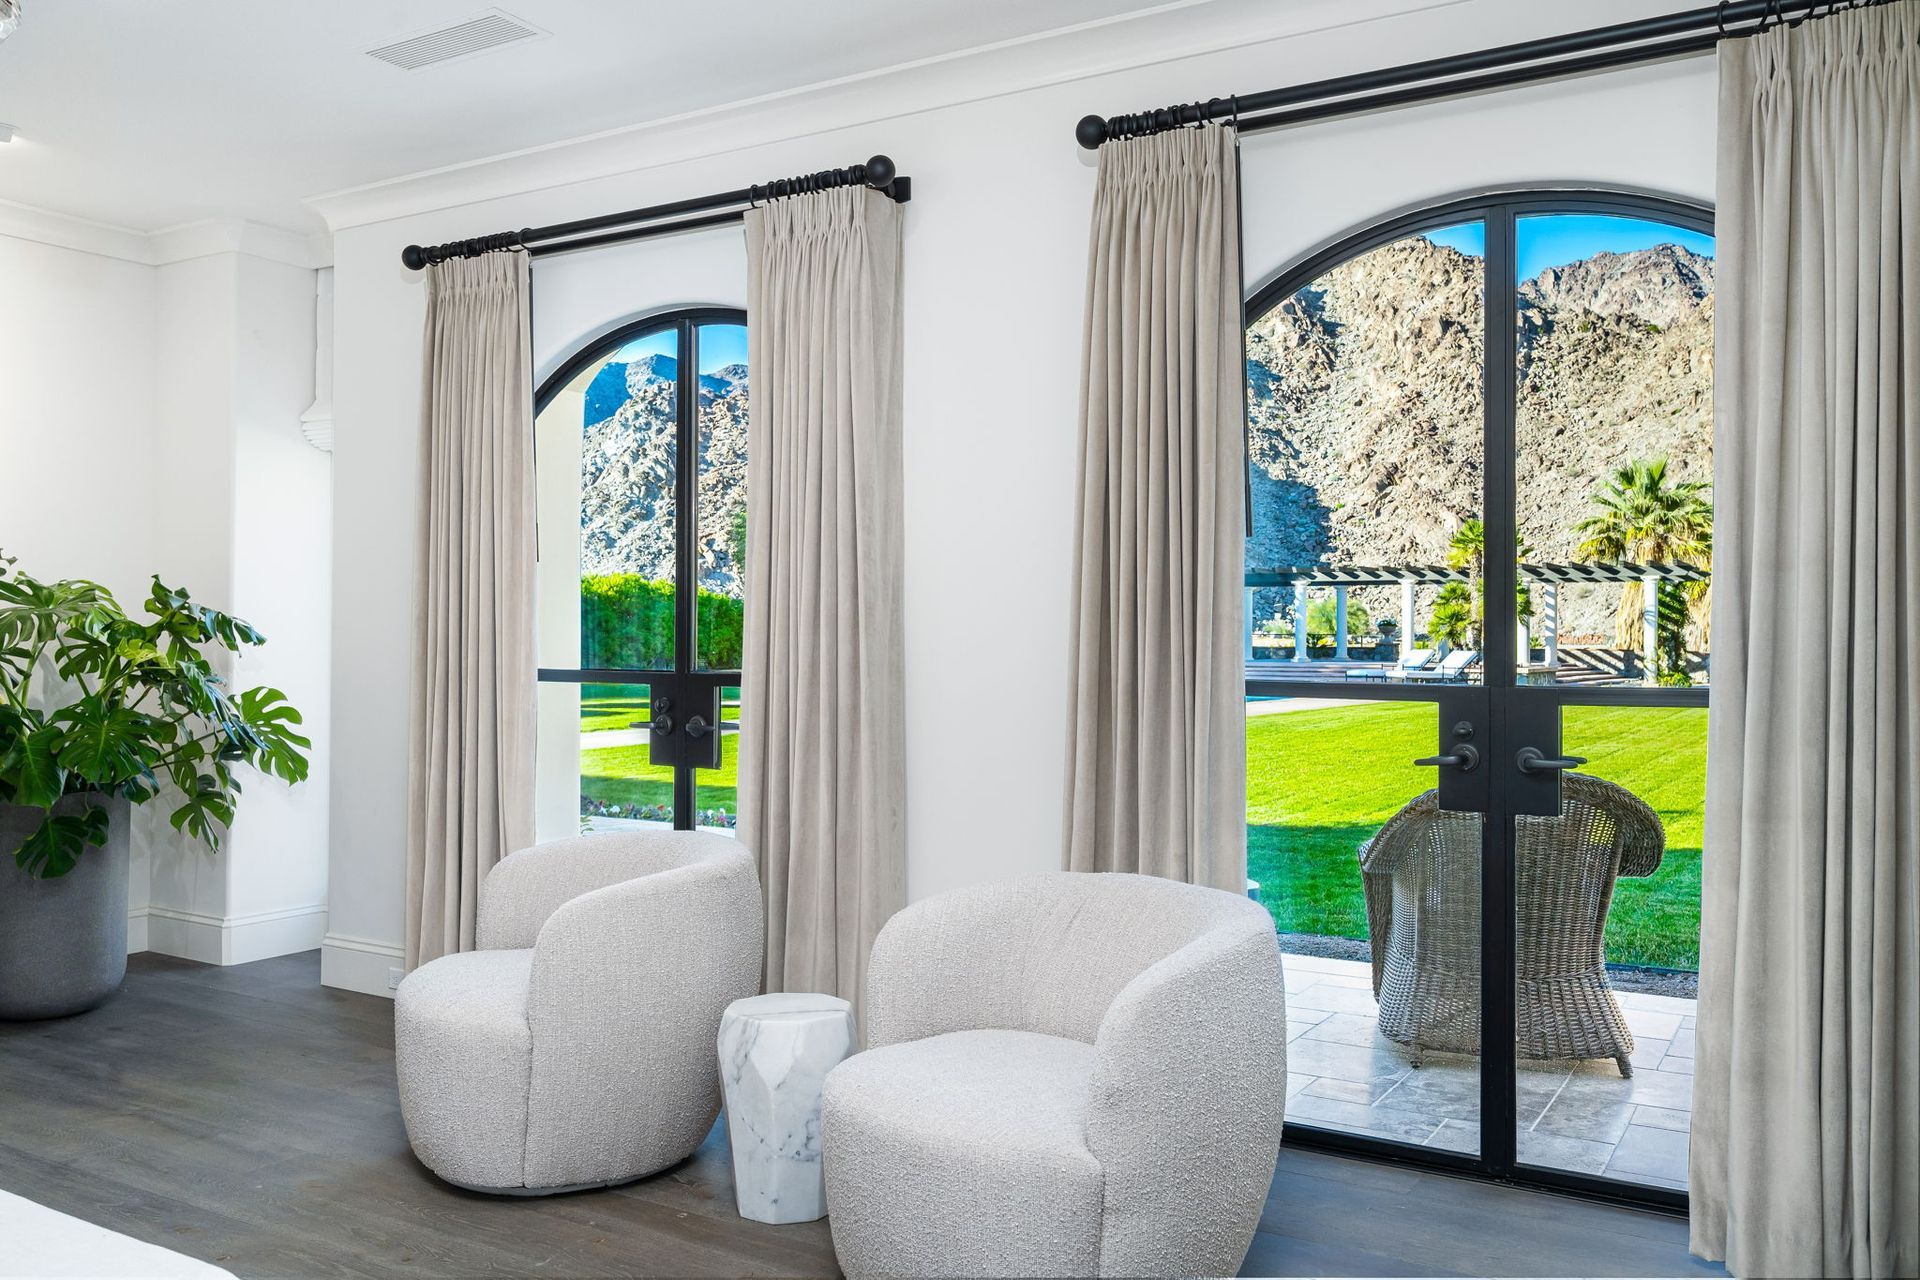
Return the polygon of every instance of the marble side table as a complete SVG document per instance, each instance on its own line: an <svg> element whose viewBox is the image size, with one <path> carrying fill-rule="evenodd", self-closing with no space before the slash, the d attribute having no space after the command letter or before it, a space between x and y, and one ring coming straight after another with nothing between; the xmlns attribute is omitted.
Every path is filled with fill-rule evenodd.
<svg viewBox="0 0 1920 1280"><path fill-rule="evenodd" d="M826 1214L820 1140L820 1098L824 1076L852 1050L853 1022L848 1001L824 994L776 993L734 1001L724 1013L717 1041L739 1214L750 1220L776 1224L815 1221Z"/></svg>

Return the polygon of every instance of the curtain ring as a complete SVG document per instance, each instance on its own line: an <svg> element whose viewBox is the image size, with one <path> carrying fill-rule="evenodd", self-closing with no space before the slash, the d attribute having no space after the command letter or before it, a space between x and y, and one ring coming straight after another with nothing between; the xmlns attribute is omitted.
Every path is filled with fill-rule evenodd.
<svg viewBox="0 0 1920 1280"><path fill-rule="evenodd" d="M1726 13L1730 0L1720 0L1716 7L1715 18L1719 39L1723 40L1727 38Z"/></svg>

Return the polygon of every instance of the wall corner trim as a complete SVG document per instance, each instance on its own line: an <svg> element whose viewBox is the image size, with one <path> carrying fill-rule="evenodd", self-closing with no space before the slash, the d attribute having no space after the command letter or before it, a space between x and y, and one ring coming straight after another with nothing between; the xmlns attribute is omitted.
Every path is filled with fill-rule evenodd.
<svg viewBox="0 0 1920 1280"><path fill-rule="evenodd" d="M404 968L404 949L399 944L349 935L328 933L321 942L321 986L357 992L391 999L394 993L390 985L390 971Z"/></svg>
<svg viewBox="0 0 1920 1280"><path fill-rule="evenodd" d="M326 930L327 907L324 903L242 915L223 917L153 905L144 908L145 950L209 964L227 966L312 950L319 946ZM130 918L129 947L134 937Z"/></svg>

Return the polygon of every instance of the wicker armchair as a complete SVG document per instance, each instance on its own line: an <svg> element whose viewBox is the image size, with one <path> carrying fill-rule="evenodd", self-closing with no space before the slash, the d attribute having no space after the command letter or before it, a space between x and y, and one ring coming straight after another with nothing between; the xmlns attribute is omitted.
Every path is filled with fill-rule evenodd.
<svg viewBox="0 0 1920 1280"><path fill-rule="evenodd" d="M1516 1052L1522 1060L1614 1058L1623 1076L1630 1076L1634 1041L1605 976L1603 934L1616 876L1649 876L1661 862L1665 839L1659 819L1645 803L1615 783L1571 773L1563 778L1562 817L1520 817L1516 823ZM1409 1048L1416 1066L1425 1050L1478 1053L1480 1036L1480 916L1481 815L1440 810L1434 790L1410 802L1359 850L1372 947L1372 973L1382 1035Z"/></svg>

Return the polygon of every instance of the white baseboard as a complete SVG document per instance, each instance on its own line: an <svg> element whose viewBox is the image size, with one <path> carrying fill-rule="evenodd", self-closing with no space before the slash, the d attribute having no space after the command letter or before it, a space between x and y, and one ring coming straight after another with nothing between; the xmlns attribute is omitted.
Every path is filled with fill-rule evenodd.
<svg viewBox="0 0 1920 1280"><path fill-rule="evenodd" d="M155 906L145 908L146 950L216 965L235 965L319 948L326 931L327 907L322 904L230 917L222 917Z"/></svg>
<svg viewBox="0 0 1920 1280"><path fill-rule="evenodd" d="M329 933L321 942L321 982L324 986L392 998L391 973L404 967L404 950L398 945L372 939Z"/></svg>
<svg viewBox="0 0 1920 1280"><path fill-rule="evenodd" d="M127 955L133 955L150 950L149 935L148 909L144 907L129 910L127 934Z"/></svg>

